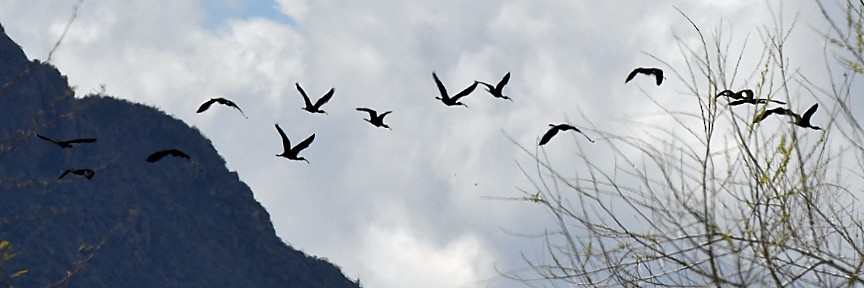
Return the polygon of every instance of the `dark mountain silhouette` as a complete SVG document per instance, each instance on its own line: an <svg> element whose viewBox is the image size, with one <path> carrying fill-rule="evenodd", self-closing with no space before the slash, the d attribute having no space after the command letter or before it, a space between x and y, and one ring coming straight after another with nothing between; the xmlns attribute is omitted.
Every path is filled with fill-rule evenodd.
<svg viewBox="0 0 864 288"><path fill-rule="evenodd" d="M287 245L276 236L269 214L254 198L251 189L239 180L237 173L228 171L209 140L194 128L153 108L105 96L91 95L76 99L64 76L49 64L28 60L23 52L0 28L0 241L8 241L15 254L11 259L0 259L0 287L44 287L59 283L61 287L360 287L343 275L339 268L321 258L310 256ZM87 135L100 140L74 149L59 149L36 137L35 133L66 139ZM173 146L188 153L195 161L171 157L152 164L143 161L151 152ZM87 181L71 178L57 179L58 173L70 167L91 167L98 176ZM9 274L23 269L29 272L11 279Z"/></svg>

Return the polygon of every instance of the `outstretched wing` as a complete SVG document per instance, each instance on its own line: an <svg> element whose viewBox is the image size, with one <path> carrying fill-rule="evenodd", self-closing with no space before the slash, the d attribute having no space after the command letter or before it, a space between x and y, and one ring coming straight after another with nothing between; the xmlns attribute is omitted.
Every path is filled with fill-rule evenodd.
<svg viewBox="0 0 864 288"><path fill-rule="evenodd" d="M73 171L69 169L67 169L57 178L58 180L63 178L63 177Z"/></svg>
<svg viewBox="0 0 864 288"><path fill-rule="evenodd" d="M435 73L434 71L432 74L435 81L440 94L442 98L449 98L449 96L444 85L443 84Z"/></svg>
<svg viewBox="0 0 864 288"><path fill-rule="evenodd" d="M155 152L150 155L146 158L146 161L151 163L154 162L158 161L168 154L168 151L166 150L161 150L156 152Z"/></svg>
<svg viewBox="0 0 864 288"><path fill-rule="evenodd" d="M816 103L807 110L802 116L803 121L809 122L810 119L815 112L818 108L818 103Z"/></svg>
<svg viewBox="0 0 864 288"><path fill-rule="evenodd" d="M53 139L40 135L37 132L36 136L42 139L53 143L57 143L57 140Z"/></svg>
<svg viewBox="0 0 864 288"><path fill-rule="evenodd" d="M505 85L508 84L510 77L510 72L509 72L505 74L505 75L499 83L497 84L496 89L498 90L502 90Z"/></svg>
<svg viewBox="0 0 864 288"><path fill-rule="evenodd" d="M314 106L315 108L319 108L326 103L331 99L335 91L335 88L331 88L325 95L316 102Z"/></svg>
<svg viewBox="0 0 864 288"><path fill-rule="evenodd" d="M559 128L558 127L553 125L541 138L540 142L539 143L540 146L544 145L550 141L552 137L556 135L559 130Z"/></svg>
<svg viewBox="0 0 864 288"><path fill-rule="evenodd" d="M275 126L281 138L283 146L283 152L287 152L291 150L291 146L290 141L284 132L279 126L278 123Z"/></svg>
<svg viewBox="0 0 864 288"><path fill-rule="evenodd" d="M790 115L794 117L795 117L799 116L797 114L793 113L787 109L780 107L772 109L768 110L767 110L763 113L755 118L753 122L755 124L763 120L772 114L786 115Z"/></svg>
<svg viewBox="0 0 864 288"><path fill-rule="evenodd" d="M212 99L211 97L211 99L205 102L200 106L196 112L197 113L201 113L207 110L213 103L217 101L216 99Z"/></svg>
<svg viewBox="0 0 864 288"><path fill-rule="evenodd" d="M357 111L363 111L367 112L370 116L370 119L378 117L377 116L377 112L369 108L364 108L360 107L362 108L356 108Z"/></svg>
<svg viewBox="0 0 864 288"><path fill-rule="evenodd" d="M656 81L656 85L660 86L664 78L663 76L663 72L661 69L657 68L654 68L650 71L655 75Z"/></svg>
<svg viewBox="0 0 864 288"><path fill-rule="evenodd" d="M166 152L172 156L177 157L181 157L186 159L190 159L189 155L185 153L182 151L175 149L171 149Z"/></svg>
<svg viewBox="0 0 864 288"><path fill-rule="evenodd" d="M468 95L475 90L478 84L478 82L474 82L473 84L463 90L452 97L451 97L453 101L459 101L457 100Z"/></svg>
<svg viewBox="0 0 864 288"><path fill-rule="evenodd" d="M383 122L383 118L387 115L393 112L394 111L388 111L384 113L379 116L382 120Z"/></svg>
<svg viewBox="0 0 864 288"><path fill-rule="evenodd" d="M237 109L244 117L248 119L248 118L239 106L234 102L230 100L223 98L218 98L214 100L221 104Z"/></svg>
<svg viewBox="0 0 864 288"><path fill-rule="evenodd" d="M74 139L65 141L63 141L70 144L75 143L91 143L96 142L96 139L94 138L82 138L78 139Z"/></svg>
<svg viewBox="0 0 864 288"><path fill-rule="evenodd" d="M637 74L641 72L641 68L637 68L630 72L630 73L627 77L625 81L625 83L626 83L632 80Z"/></svg>
<svg viewBox="0 0 864 288"><path fill-rule="evenodd" d="M315 134L310 135L308 138L301 142L291 149L291 153L295 155L300 154L298 153L305 149L314 141L315 135Z"/></svg>
<svg viewBox="0 0 864 288"><path fill-rule="evenodd" d="M300 93L304 100L306 107L313 107L313 105L308 97L306 93L299 84L300 83L295 83L295 85L297 89Z"/></svg>

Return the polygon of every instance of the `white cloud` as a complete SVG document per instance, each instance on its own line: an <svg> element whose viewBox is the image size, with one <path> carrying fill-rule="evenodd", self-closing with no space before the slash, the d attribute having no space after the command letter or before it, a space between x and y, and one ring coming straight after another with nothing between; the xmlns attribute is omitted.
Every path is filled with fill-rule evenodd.
<svg viewBox="0 0 864 288"><path fill-rule="evenodd" d="M546 216L529 203L488 200L482 196L518 196L517 187L531 187L514 162L532 163L503 133L530 149L549 124L570 121L581 127L594 122L600 130L627 133L634 119L656 124L667 120L649 116L660 112L638 89L657 93L661 105L683 108L682 87L670 75L662 88L638 80L623 86L624 77L632 67L661 64L641 52L654 54L684 69L671 32L693 38L694 32L668 1L436 1L278 1L280 11L297 21L291 25L260 18L232 19L214 27L202 27L205 1L87 1L55 58L57 66L84 94L106 83L109 94L154 105L200 128L271 214L280 238L309 253L335 261L349 275L375 287L479 287L478 281L491 277L493 263L506 270L523 267L517 252L527 249L526 241L501 230L537 232ZM55 0L8 0L0 3L1 24L31 57L44 58L66 23L73 3L60 7ZM734 39L741 39L763 20L743 7L730 4L719 10L700 0L677 5L701 25L716 26L720 17L728 17ZM513 103L493 98L480 89L464 101L471 107L445 107L436 102L431 72L435 70L452 93L477 80L496 81L510 70L513 78L505 91L514 99ZM273 156L282 149L272 123L279 122L293 140L316 132L316 142L304 152L312 164L290 162ZM577 137L563 137L545 148L565 172L580 169L571 149L577 144L599 156L609 152L589 145ZM311 115L300 110L301 102L293 83L300 82L310 95L320 95L333 86L337 94L325 107L330 115ZM234 99L251 118L246 121L230 109L214 109L204 114L193 113L199 102L218 95ZM393 131L376 128L361 120L365 115L353 109L362 106L394 111L387 119ZM503 282L495 287L521 287L520 283Z"/></svg>

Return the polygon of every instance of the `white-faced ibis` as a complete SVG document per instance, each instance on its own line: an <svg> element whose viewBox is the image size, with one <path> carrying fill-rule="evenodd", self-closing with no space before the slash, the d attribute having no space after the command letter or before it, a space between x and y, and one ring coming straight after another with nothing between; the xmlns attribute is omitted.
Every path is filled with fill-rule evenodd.
<svg viewBox="0 0 864 288"><path fill-rule="evenodd" d="M184 158L188 160L190 159L189 155L177 149L168 149L164 150L161 150L153 153L146 158L146 161L152 163L158 161L164 157L169 155L175 157L179 157Z"/></svg>
<svg viewBox="0 0 864 288"><path fill-rule="evenodd" d="M95 175L95 171L91 169L66 169L58 178L58 180L63 178L66 175L70 173L80 176L82 176L89 180L90 179Z"/></svg>
<svg viewBox="0 0 864 288"><path fill-rule="evenodd" d="M539 145L544 145L550 141L552 137L556 135L560 131L573 130L581 134L586 137L591 143L595 142L587 136L584 132L573 126L568 124L549 124L550 128L541 138Z"/></svg>
<svg viewBox="0 0 864 288"><path fill-rule="evenodd" d="M776 108L768 110L754 119L753 124L757 123L763 120L768 116L772 114L785 115L793 117L793 121L789 122L800 127L804 128L808 128L816 130L821 130L823 129L817 126L813 126L810 122L812 116L818 108L818 103L816 103L807 110L803 115L799 115L788 109L784 108Z"/></svg>
<svg viewBox="0 0 864 288"><path fill-rule="evenodd" d="M275 155L277 156L286 158L292 160L300 160L305 161L309 164L309 161L303 157L299 157L298 154L303 150L307 148L314 140L316 134L313 134L292 148L290 142L284 131L279 127L278 123L274 125L281 137L283 146L283 153Z"/></svg>
<svg viewBox="0 0 864 288"><path fill-rule="evenodd" d="M212 98L201 105L196 112L201 113L209 109L210 107L213 103L217 103L231 107L235 108L236 109L240 112L243 117L248 119L243 111L232 101L219 97L221 98Z"/></svg>
<svg viewBox="0 0 864 288"><path fill-rule="evenodd" d="M664 78L662 69L656 68L646 68L640 67L633 70L626 78L625 83L626 83L633 79L638 73L649 75L654 75L656 79L656 85L660 86Z"/></svg>
<svg viewBox="0 0 864 288"><path fill-rule="evenodd" d="M510 71L504 75L504 76L496 86L494 86L488 83L480 81L476 81L476 82L485 86L487 91L494 97L509 100L512 102L512 99L507 96L503 95L503 89L505 85L509 82L510 76Z"/></svg>
<svg viewBox="0 0 864 288"><path fill-rule="evenodd" d="M385 116L392 112L393 111L388 111L379 115L376 111L369 108L365 108L361 107L362 108L356 108L357 111L364 111L368 113L369 115L369 119L363 119L365 120L373 125L377 127L381 127L385 128L390 129L390 127L382 122Z"/></svg>
<svg viewBox="0 0 864 288"><path fill-rule="evenodd" d="M331 88L325 95L320 98L313 104L309 98L306 93L299 84L300 83L295 83L296 88L304 99L305 107L301 108L311 113L321 113L328 114L324 111L320 110L321 106L322 106L330 100L334 94L335 88Z"/></svg>
<svg viewBox="0 0 864 288"><path fill-rule="evenodd" d="M437 75L433 71L433 77L435 81L441 97L436 97L436 99L441 100L445 105L450 106L454 106L458 105L465 106L467 109L468 106L458 101L459 99L468 95L475 89L478 84L476 81L471 85L465 89L451 97L448 94L445 87L440 80Z"/></svg>
<svg viewBox="0 0 864 288"><path fill-rule="evenodd" d="M769 102L773 102L781 105L786 104L786 102L770 99L755 98L753 90L745 89L737 92L733 92L730 90L726 90L719 92L715 99L721 97L719 96L724 96L731 99L735 100L730 102L726 105L735 106L743 104L751 104L755 105L760 104L765 104Z"/></svg>
<svg viewBox="0 0 864 288"><path fill-rule="evenodd" d="M96 139L94 138L85 138L66 140L61 141L61 140L54 139L50 138L40 135L37 132L36 136L42 139L53 143L61 147L62 148L73 148L72 144L81 143L92 143L96 141Z"/></svg>

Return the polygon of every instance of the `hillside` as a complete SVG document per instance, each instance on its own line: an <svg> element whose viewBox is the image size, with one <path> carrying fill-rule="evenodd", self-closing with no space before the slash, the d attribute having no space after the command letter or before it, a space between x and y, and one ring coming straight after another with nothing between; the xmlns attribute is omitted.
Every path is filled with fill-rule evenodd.
<svg viewBox="0 0 864 288"><path fill-rule="evenodd" d="M75 272L67 280L70 287L360 287L342 275L339 268L328 262L293 249L276 236L269 214L255 199L249 187L240 181L237 174L228 170L209 140L194 128L153 108L101 95L92 95L76 98L65 77L51 65L30 60L0 27L0 151L0 240L8 241L15 256L0 263L0 287L44 287L63 280L69 271ZM155 163L144 162L148 154L166 148L177 148L189 154L193 161L169 156ZM96 138L96 143L82 143L66 149L36 137L36 133L57 139ZM61 173L69 168L91 168L96 173L91 180L71 174L57 180ZM23 276L10 279L8 274L21 269L29 270Z"/></svg>

